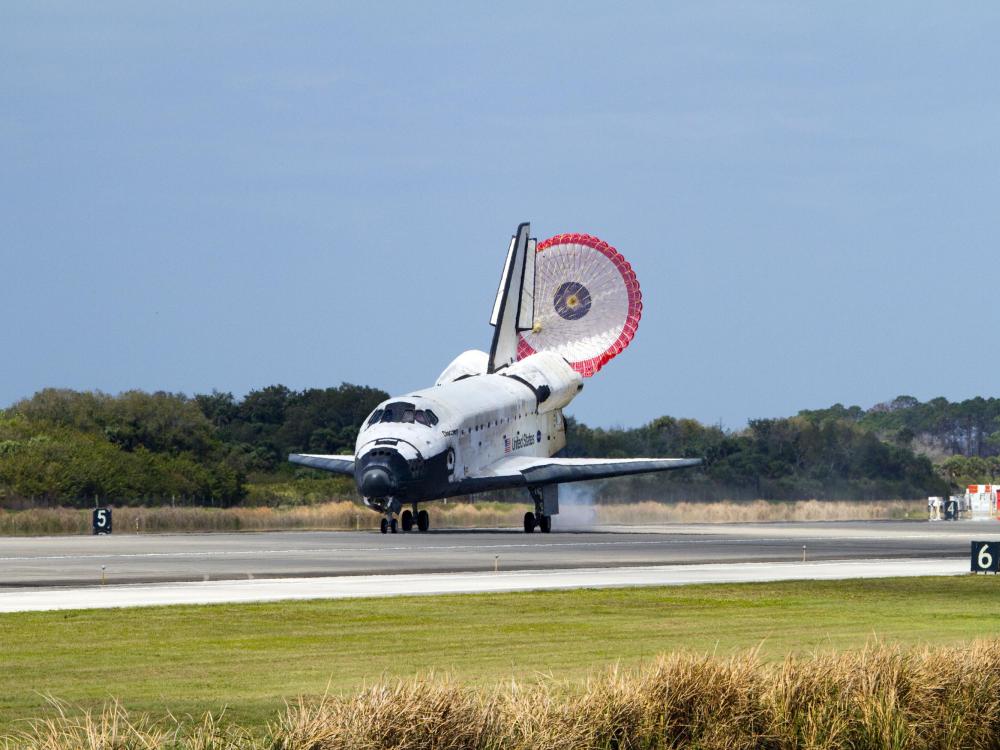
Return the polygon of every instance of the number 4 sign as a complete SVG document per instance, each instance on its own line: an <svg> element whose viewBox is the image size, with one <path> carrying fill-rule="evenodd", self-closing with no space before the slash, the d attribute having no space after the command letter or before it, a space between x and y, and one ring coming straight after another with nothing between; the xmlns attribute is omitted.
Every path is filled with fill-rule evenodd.
<svg viewBox="0 0 1000 750"><path fill-rule="evenodd" d="M990 572L997 573L1000 569L1000 542L995 542L973 541L971 544L971 571L976 573L983 572Z"/></svg>

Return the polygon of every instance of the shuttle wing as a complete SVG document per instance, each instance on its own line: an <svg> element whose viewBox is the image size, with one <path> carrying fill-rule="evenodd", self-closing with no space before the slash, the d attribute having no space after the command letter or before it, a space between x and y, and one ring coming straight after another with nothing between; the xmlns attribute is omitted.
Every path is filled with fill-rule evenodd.
<svg viewBox="0 0 1000 750"><path fill-rule="evenodd" d="M482 490L516 486L539 486L569 482L591 480L630 475L675 470L696 466L702 464L702 459L662 458L634 458L628 459L580 458L507 457L496 462L477 473L468 476L462 482L470 485L470 491L476 491L479 486Z"/></svg>
<svg viewBox="0 0 1000 750"><path fill-rule="evenodd" d="M289 462L342 475L354 477L355 460L353 455L328 455L306 454L290 454L288 458Z"/></svg>
<svg viewBox="0 0 1000 750"><path fill-rule="evenodd" d="M522 487L533 487L570 482L592 480L638 474L675 470L701 465L702 459L660 458L633 458L629 459L516 457L512 456L497 461L480 471L466 476L459 484L460 491L472 493L495 489ZM347 476L354 476L355 459L351 455L290 454L287 459L292 463Z"/></svg>

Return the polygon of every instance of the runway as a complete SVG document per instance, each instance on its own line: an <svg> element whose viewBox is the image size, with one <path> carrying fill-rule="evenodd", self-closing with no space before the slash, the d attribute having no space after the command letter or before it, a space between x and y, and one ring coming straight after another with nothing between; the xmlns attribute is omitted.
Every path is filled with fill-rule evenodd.
<svg viewBox="0 0 1000 750"><path fill-rule="evenodd" d="M619 567L539 571L415 574L195 582L74 587L42 587L0 592L0 613L8 612L109 608L166 605L239 603L293 600L386 597L390 596L471 593L486 593L583 588L605 588L799 580L819 580L960 574L968 571L967 561L952 559L901 559L893 560L675 565L644 567Z"/></svg>
<svg viewBox="0 0 1000 750"><path fill-rule="evenodd" d="M675 565L801 562L804 553L807 561L891 559L968 559L970 540L1000 539L1000 523L857 522L849 523L697 524L607 528L590 531L527 535L519 531L437 531L383 536L376 532L286 532L226 534L179 534L1 538L0 543L0 592L28 587L101 585L120 584L443 573L491 572L497 566L504 571L632 568Z"/></svg>

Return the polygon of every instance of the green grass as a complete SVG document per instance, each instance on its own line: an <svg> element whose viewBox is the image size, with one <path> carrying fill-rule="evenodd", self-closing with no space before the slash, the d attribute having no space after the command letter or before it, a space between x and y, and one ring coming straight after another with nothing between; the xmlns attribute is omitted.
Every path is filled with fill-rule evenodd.
<svg viewBox="0 0 1000 750"><path fill-rule="evenodd" d="M991 576L830 582L802 582L278 603L192 607L167 607L0 615L0 735L18 719L46 715L46 693L89 708L117 696L132 710L194 715L228 705L227 716L257 726L273 718L286 700L299 695L349 691L383 677L446 672L471 683L489 684L508 678L531 679L537 672L570 682L614 662L630 665L668 651L715 652L722 655L760 646L763 659L780 660L786 655L855 648L875 640L904 644L957 644L978 637L1000 636L1000 579Z"/></svg>

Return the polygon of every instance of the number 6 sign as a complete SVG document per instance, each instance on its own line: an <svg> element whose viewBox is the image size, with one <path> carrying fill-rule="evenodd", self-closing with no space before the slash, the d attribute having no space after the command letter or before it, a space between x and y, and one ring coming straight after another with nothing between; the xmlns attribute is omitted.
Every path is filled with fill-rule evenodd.
<svg viewBox="0 0 1000 750"><path fill-rule="evenodd" d="M983 572L990 572L997 573L1000 569L1000 542L995 542L973 541L971 544L971 571L976 573Z"/></svg>

